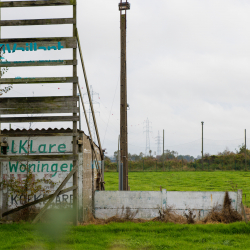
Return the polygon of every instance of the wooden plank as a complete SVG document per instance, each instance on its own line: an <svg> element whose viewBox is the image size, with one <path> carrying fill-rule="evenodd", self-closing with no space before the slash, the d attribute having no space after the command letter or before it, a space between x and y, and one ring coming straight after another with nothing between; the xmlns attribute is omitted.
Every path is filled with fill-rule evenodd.
<svg viewBox="0 0 250 250"><path fill-rule="evenodd" d="M15 1L1 2L0 5L1 8L12 7L31 7L48 6L54 6L71 5L76 5L76 0L45 0L41 1Z"/></svg>
<svg viewBox="0 0 250 250"><path fill-rule="evenodd" d="M39 83L37 84L58 83L69 83L78 82L78 77L50 77L46 78L46 77L44 78L1 78L0 80L0 84L32 84Z"/></svg>
<svg viewBox="0 0 250 250"><path fill-rule="evenodd" d="M76 22L76 20L72 18L56 18L54 19L39 19L21 20L0 20L0 26L18 26L35 25L49 25L66 24L75 24Z"/></svg>
<svg viewBox="0 0 250 250"><path fill-rule="evenodd" d="M46 210L50 205L52 202L58 195L62 189L73 175L77 172L78 168L78 166L75 166L64 180L60 185L58 188L52 196L45 205L40 211L38 215L35 218L32 223L32 224L37 223Z"/></svg>
<svg viewBox="0 0 250 250"><path fill-rule="evenodd" d="M34 103L18 103L14 102L6 103L1 103L0 107L3 109L10 108L17 108L17 104L18 106L18 108L46 108L44 109L51 108L70 108L77 107L77 102L67 101L65 102L60 102L46 103L42 102Z"/></svg>
<svg viewBox="0 0 250 250"><path fill-rule="evenodd" d="M48 154L46 155L16 155L12 156L8 155L1 155L0 157L0 161L4 162L5 161L19 162L26 161L72 161L79 158L78 157L76 154L75 156L72 154Z"/></svg>
<svg viewBox="0 0 250 250"><path fill-rule="evenodd" d="M77 48L77 42L75 37L49 37L45 38L14 38L0 39L0 47L2 47L3 45L2 51L5 52L12 53L19 50L28 51L37 51L41 50L45 51L52 50L59 50L67 48ZM14 44L15 46L15 50L13 50L14 48Z"/></svg>
<svg viewBox="0 0 250 250"><path fill-rule="evenodd" d="M0 62L0 67L21 67L38 66L64 66L73 65L77 65L77 60L42 60L38 61L4 61Z"/></svg>
<svg viewBox="0 0 250 250"><path fill-rule="evenodd" d="M22 206L20 206L16 208L3 213L2 216L3 217L4 217L8 215L12 214L21 210L40 203L45 201L51 198L53 194L49 195L40 199L36 200L32 202L30 202ZM77 186L74 186L67 188L60 191L58 195L61 195L74 190L78 187Z"/></svg>
<svg viewBox="0 0 250 250"><path fill-rule="evenodd" d="M76 102L80 99L78 97L70 96L47 96L43 97L1 97L1 107L3 103L4 104L30 104L32 105L36 103L46 103L50 104L54 103L71 102Z"/></svg>
<svg viewBox="0 0 250 250"><path fill-rule="evenodd" d="M80 134L68 133L37 133L39 132L35 133L30 133L28 130L27 133L25 135L22 133L17 132L13 134L2 133L1 136L4 137L12 135L10 136L13 137L22 137L33 136L37 137L52 136L50 137L57 136L77 136Z"/></svg>
<svg viewBox="0 0 250 250"><path fill-rule="evenodd" d="M61 122L76 121L80 121L79 116L44 116L40 117L7 117L5 118L1 117L0 119L0 123L20 123L27 122L25 123L34 122Z"/></svg>
<svg viewBox="0 0 250 250"><path fill-rule="evenodd" d="M28 107L19 107L15 108L11 108L1 109L0 107L0 115L20 114L40 114L57 113L79 113L79 108L77 107L63 107L59 108L43 107L36 108Z"/></svg>

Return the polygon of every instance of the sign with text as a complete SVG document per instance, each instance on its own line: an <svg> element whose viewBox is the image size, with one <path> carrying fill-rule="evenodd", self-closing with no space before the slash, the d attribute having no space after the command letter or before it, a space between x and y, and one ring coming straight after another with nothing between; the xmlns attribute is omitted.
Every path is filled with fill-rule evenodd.
<svg viewBox="0 0 250 250"><path fill-rule="evenodd" d="M40 179L46 180L48 179L57 184L54 186L50 184L42 184L42 187L51 192L52 194L66 177L73 167L72 161L65 161L17 161L15 162L11 161L2 163L2 178L6 180L15 179L19 181L24 181L28 173L32 173L32 178L34 181ZM31 155L66 154L72 154L72 136L45 136L43 137L9 137L5 138L8 144L7 151L7 155L11 156L26 155ZM8 204L10 208L14 208L20 205L20 201L23 197L18 197L18 195L9 193ZM55 199L55 203L62 203L60 202L72 203L72 192L59 196ZM28 197L28 201L33 201L42 198L43 194L38 192L34 195ZM72 177L64 188L72 187L73 183ZM2 190L6 193L8 190Z"/></svg>

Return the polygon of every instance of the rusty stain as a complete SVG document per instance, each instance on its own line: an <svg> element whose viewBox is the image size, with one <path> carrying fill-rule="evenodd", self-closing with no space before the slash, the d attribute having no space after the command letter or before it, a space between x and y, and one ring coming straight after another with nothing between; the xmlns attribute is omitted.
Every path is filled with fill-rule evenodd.
<svg viewBox="0 0 250 250"><path fill-rule="evenodd" d="M211 207L213 205L213 201L212 194L211 195Z"/></svg>

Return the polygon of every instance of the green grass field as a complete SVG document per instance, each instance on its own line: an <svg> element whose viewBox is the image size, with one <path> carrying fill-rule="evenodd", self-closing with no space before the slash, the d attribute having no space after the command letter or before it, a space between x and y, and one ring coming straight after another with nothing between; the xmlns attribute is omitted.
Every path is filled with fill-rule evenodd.
<svg viewBox="0 0 250 250"><path fill-rule="evenodd" d="M243 223L236 223L228 225L219 224L207 225L183 225L167 224L156 222L151 222L138 224L127 222L129 223L113 223L106 225L95 225L71 227L67 228L64 234L61 229L61 234L56 236L56 232L51 233L51 228L46 232L39 227L28 224L23 224L1 225L0 230L0 249L21 250L28 249L39 250L56 249L60 250L69 249L99 250L108 249L112 250L129 249L147 250L162 249L204 249L208 250L223 249L250 249L250 226Z"/></svg>
<svg viewBox="0 0 250 250"><path fill-rule="evenodd" d="M250 172L243 172L225 171L207 172L202 172L129 172L129 184L131 191L159 191L161 186L169 191L235 191L238 189L243 189L243 203L249 207L250 207ZM106 190L118 190L118 172L105 172L105 180L106 184L105 186ZM246 203L245 200L245 194L246 196Z"/></svg>
<svg viewBox="0 0 250 250"><path fill-rule="evenodd" d="M92 225L72 227L73 226L65 226L61 223L55 224L40 225L20 224L4 224L0 225L0 249L13 249L22 250L26 249L39 250L65 249L110 250L127 250L131 249L140 250L169 249L183 249L187 250L192 249L218 250L227 249L250 249L250 225L243 222L228 224L205 224L185 225L155 222L137 223L127 222L125 223L113 223L106 225ZM250 172L226 172L133 172L129 173L129 184L132 190L160 190L160 186L168 190L177 191L204 191L209 190L218 191L233 190L242 189L247 198L248 205L250 205L250 190L249 186ZM118 174L114 172L105 173L106 190L118 190Z"/></svg>

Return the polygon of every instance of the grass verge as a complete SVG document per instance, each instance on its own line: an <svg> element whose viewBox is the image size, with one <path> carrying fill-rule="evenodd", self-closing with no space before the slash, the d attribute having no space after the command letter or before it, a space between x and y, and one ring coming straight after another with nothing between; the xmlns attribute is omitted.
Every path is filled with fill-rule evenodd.
<svg viewBox="0 0 250 250"><path fill-rule="evenodd" d="M209 250L216 249L250 249L250 225L241 222L230 224L190 225L182 225L167 223L153 222L149 222L137 224L129 222L124 223L113 223L106 225L94 225L71 227L67 228L66 232L55 238L46 234L45 232L41 230L39 225L21 224L1 225L0 230L0 249L15 249L19 250L28 249L80 249L97 250L109 249L113 250L124 249L147 249L151 250L158 249L205 249Z"/></svg>

